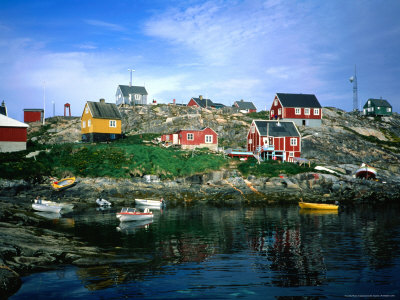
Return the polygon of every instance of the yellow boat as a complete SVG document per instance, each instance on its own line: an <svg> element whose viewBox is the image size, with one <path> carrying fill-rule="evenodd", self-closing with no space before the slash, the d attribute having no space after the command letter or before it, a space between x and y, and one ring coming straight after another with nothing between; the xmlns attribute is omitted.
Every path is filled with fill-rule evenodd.
<svg viewBox="0 0 400 300"><path fill-rule="evenodd" d="M313 209L330 210L338 210L338 208L339 206L334 204L316 203L299 202L299 204L300 208L305 209Z"/></svg>
<svg viewBox="0 0 400 300"><path fill-rule="evenodd" d="M58 181L55 181L51 183L51 185L56 191L60 191L66 189L75 185L76 183L76 179L75 177L71 177L69 178L65 178Z"/></svg>

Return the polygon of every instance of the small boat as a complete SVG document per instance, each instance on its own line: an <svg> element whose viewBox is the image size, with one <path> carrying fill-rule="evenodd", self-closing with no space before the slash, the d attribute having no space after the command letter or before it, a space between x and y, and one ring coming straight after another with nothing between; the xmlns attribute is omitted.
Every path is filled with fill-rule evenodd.
<svg viewBox="0 0 400 300"><path fill-rule="evenodd" d="M52 201L46 200L41 200L42 205L43 204L46 204L52 206L61 206L62 208L62 210L69 211L73 210L74 204L68 203L60 203Z"/></svg>
<svg viewBox="0 0 400 300"><path fill-rule="evenodd" d="M357 178L374 179L375 179L377 174L377 170L375 168L364 163L362 163L362 164L358 170L356 172L356 174L355 174Z"/></svg>
<svg viewBox="0 0 400 300"><path fill-rule="evenodd" d="M41 200L37 200L32 204L32 208L37 211L45 212L60 213L60 212L62 208L61 206L51 205L42 203L42 201Z"/></svg>
<svg viewBox="0 0 400 300"><path fill-rule="evenodd" d="M76 179L75 177L71 177L69 178L65 178L58 181L55 181L51 183L51 186L57 191L59 191L64 190L73 186L76 184Z"/></svg>
<svg viewBox="0 0 400 300"><path fill-rule="evenodd" d="M141 199L135 199L135 204L143 206L154 207L160 208L161 207L165 206L165 203L163 198L162 198L159 200Z"/></svg>
<svg viewBox="0 0 400 300"><path fill-rule="evenodd" d="M99 206L103 207L107 206L111 206L111 203L108 201L104 199L100 198L98 198L97 200L96 198L96 202Z"/></svg>
<svg viewBox="0 0 400 300"><path fill-rule="evenodd" d="M339 206L339 205L334 204L316 203L299 202L299 205L301 209L313 209L330 210L338 210Z"/></svg>
<svg viewBox="0 0 400 300"><path fill-rule="evenodd" d="M122 208L120 213L117 213L116 216L121 222L128 221L138 221L153 218L153 213L147 208L145 208L143 212L138 211L134 208Z"/></svg>

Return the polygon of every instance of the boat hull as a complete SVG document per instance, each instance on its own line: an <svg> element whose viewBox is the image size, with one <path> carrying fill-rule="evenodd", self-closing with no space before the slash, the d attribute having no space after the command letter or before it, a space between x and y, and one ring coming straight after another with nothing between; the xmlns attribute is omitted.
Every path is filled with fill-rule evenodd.
<svg viewBox="0 0 400 300"><path fill-rule="evenodd" d="M317 203L313 203L299 202L299 204L300 208L305 209L312 209L329 210L338 210L338 205L331 204Z"/></svg>
<svg viewBox="0 0 400 300"><path fill-rule="evenodd" d="M134 221L139 221L151 219L153 218L153 214L151 213L119 213L118 212L117 217L121 222Z"/></svg>
<svg viewBox="0 0 400 300"><path fill-rule="evenodd" d="M377 172L375 168L371 167L362 167L356 171L356 177L359 178L367 178L365 179L372 178L376 178Z"/></svg>
<svg viewBox="0 0 400 300"><path fill-rule="evenodd" d="M62 208L63 207L57 206L48 205L44 204L40 204L34 203L33 205L32 203L32 208L37 211L45 212L60 213L60 212Z"/></svg>
<svg viewBox="0 0 400 300"><path fill-rule="evenodd" d="M135 204L143 206L154 207L160 207L162 206L162 202L157 200L138 199L135 199Z"/></svg>
<svg viewBox="0 0 400 300"><path fill-rule="evenodd" d="M67 178L57 181L51 183L52 187L54 190L59 191L64 190L73 186L76 184L76 178L74 177L69 177L71 178Z"/></svg>

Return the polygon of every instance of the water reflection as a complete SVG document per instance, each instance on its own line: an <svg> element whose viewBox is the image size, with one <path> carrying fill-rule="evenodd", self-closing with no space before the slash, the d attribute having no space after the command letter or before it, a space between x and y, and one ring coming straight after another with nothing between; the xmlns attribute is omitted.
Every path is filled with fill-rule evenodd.
<svg viewBox="0 0 400 300"><path fill-rule="evenodd" d="M128 234L134 234L138 230L142 228L144 229L148 229L150 224L153 223L153 220L141 220L141 221L121 222L117 228L116 226L116 230L123 233Z"/></svg>

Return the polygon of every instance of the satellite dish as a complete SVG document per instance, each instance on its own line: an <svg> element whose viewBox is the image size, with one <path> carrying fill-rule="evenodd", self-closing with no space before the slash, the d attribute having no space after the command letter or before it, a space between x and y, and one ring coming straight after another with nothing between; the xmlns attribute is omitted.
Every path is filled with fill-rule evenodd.
<svg viewBox="0 0 400 300"><path fill-rule="evenodd" d="M352 83L354 80L354 76L353 76L349 78L350 82Z"/></svg>

